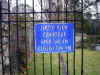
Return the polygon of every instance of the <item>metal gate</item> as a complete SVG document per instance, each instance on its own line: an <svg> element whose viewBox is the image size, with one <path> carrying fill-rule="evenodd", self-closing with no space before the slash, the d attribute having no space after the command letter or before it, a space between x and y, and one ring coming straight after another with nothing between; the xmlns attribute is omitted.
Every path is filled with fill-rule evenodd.
<svg viewBox="0 0 100 75"><path fill-rule="evenodd" d="M77 75L84 75L84 29L83 8L83 0L40 0L12 0L14 1L10 0L6 1L7 0L0 0L0 47L1 59L0 59L2 66L2 75ZM74 34L75 37L77 31L81 33L81 46L80 53L79 57L82 58L77 61L80 62L80 69L79 73L77 73L76 68L77 68L76 63L76 47L75 49L73 53L50 53L44 54L46 53L36 54L35 51L35 47L34 28L34 24L41 23L66 23L70 22L74 23L74 30L75 28ZM75 48L76 46L76 44L74 44ZM79 27L77 26L80 25Z"/></svg>

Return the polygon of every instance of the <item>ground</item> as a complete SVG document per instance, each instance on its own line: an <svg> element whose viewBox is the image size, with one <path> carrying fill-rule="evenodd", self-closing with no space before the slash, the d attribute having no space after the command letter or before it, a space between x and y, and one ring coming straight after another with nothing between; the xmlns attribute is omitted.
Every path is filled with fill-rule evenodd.
<svg viewBox="0 0 100 75"><path fill-rule="evenodd" d="M85 49L84 52L84 75L100 75L100 51L93 51ZM81 75L81 50L79 49L77 50L76 51L76 75ZM42 56L43 55L39 54L37 55L36 56L36 71L37 75L42 75ZM59 71L58 66L58 54L53 54L52 63L52 67L53 75L58 75L58 69ZM44 61L45 59L44 63L45 63L44 65L45 69L44 67L45 73L45 75L50 75L50 58L49 54L45 54L44 57ZM73 53L69 53L69 75L73 75ZM34 68L33 70L34 67L33 62L33 60L32 60L29 66L29 75L33 75ZM66 54L62 54L65 60L66 63ZM61 75L63 75L62 66L61 68Z"/></svg>

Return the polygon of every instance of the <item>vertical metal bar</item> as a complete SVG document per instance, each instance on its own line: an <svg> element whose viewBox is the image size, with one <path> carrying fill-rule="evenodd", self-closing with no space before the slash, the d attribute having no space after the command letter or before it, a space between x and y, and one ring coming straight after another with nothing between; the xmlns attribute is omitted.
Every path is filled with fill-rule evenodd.
<svg viewBox="0 0 100 75"><path fill-rule="evenodd" d="M59 70L58 75L61 75L61 71L60 68L61 70L60 63L60 55L62 54L58 53L58 60L59 58L58 63L58 68L59 66L58 70L58 72ZM57 0L58 9L57 10L57 15L58 13L57 18L58 16L57 21L59 22L60 21L59 18L60 16L59 9L60 11L59 6L59 2L60 4L59 0Z"/></svg>
<svg viewBox="0 0 100 75"><path fill-rule="evenodd" d="M95 6L96 8L96 18L99 19L98 13L99 15L98 8L98 3L97 1Z"/></svg>
<svg viewBox="0 0 100 75"><path fill-rule="evenodd" d="M34 63L34 75L36 75L36 63L35 50L35 34L33 30L33 44L34 46L33 47L34 51L33 49L34 53L34 61L33 59ZM34 22L34 15L35 17L34 12L34 0L33 1L33 15L32 13L33 17L33 29L34 31L34 26L35 22L34 24L35 20Z"/></svg>
<svg viewBox="0 0 100 75"><path fill-rule="evenodd" d="M67 53L66 52L67 56L66 54L67 58L67 75L69 75L69 61L68 63L69 58L69 54ZM68 18L68 14L66 12L67 16ZM67 49L67 51L68 51L68 50Z"/></svg>
<svg viewBox="0 0 100 75"><path fill-rule="evenodd" d="M52 75L52 53L50 53L50 69L51 75Z"/></svg>
<svg viewBox="0 0 100 75"><path fill-rule="evenodd" d="M50 53L50 71L51 75L52 75L52 53ZM52 13L51 8L52 0L49 0L49 12L51 11ZM49 23L52 21L50 21L51 19L51 13L49 13Z"/></svg>
<svg viewBox="0 0 100 75"><path fill-rule="evenodd" d="M44 52L42 55L42 67L43 75L45 75L44 68ZM43 4L42 6L43 1L41 0L41 22L43 22L42 18L43 18L42 12L43 10ZM45 14L44 12L43 14Z"/></svg>
<svg viewBox="0 0 100 75"><path fill-rule="evenodd" d="M42 55L42 62L43 70L42 68L43 71L43 75L45 75L44 68L44 52Z"/></svg>
<svg viewBox="0 0 100 75"><path fill-rule="evenodd" d="M59 68L59 75L61 75L60 66L60 53L58 54L59 60L59 66L58 64Z"/></svg>
<svg viewBox="0 0 100 75"><path fill-rule="evenodd" d="M11 31L10 33L10 27L11 23L10 18L11 18L10 14L8 14L8 32L9 32L8 36L9 34L8 39L8 44L9 48L8 46L9 50L9 60L10 64L8 65L10 65L9 72L10 70L10 75L12 75L12 66L11 63L12 65L11 60L11 52L10 48L11 50L10 46L11 48L10 43L11 43L10 40L10 35ZM8 13L11 13L10 12L10 0L8 0Z"/></svg>
<svg viewBox="0 0 100 75"><path fill-rule="evenodd" d="M99 9L98 2L95 3L96 13L96 20L99 21ZM97 35L98 29L97 31L97 26L95 26L95 44L98 40L97 37L98 33ZM99 1L100 0L98 0L98 1Z"/></svg>
<svg viewBox="0 0 100 75"><path fill-rule="evenodd" d="M81 65L81 75L84 75L84 23L83 10L83 0L81 0L82 4L81 5L81 24L82 36L81 44L82 48L81 61L82 62Z"/></svg>
<svg viewBox="0 0 100 75"><path fill-rule="evenodd" d="M76 31L75 27L76 29L76 20L75 11L76 7L75 4L76 6L75 0L73 1L74 7L73 6L74 11L73 9L74 17L74 50L73 63L73 75L76 75L76 69L75 71L76 67L76 56L75 58L76 54L75 43L75 38L76 34L75 36Z"/></svg>
<svg viewBox="0 0 100 75"><path fill-rule="evenodd" d="M68 63L69 56L68 58L68 53L66 53L67 62L66 60L67 68L67 72L66 70L67 74L68 75L69 73L69 69L68 71L69 65L68 67L69 61ZM66 23L68 21L67 16L68 18L68 11L67 6L68 2L66 0Z"/></svg>
<svg viewBox="0 0 100 75"><path fill-rule="evenodd" d="M74 75L76 75L76 70L75 72L76 66L76 55L75 42L75 35L76 37L75 32L76 31L75 28L76 24L75 23L76 22L75 19L74 17L74 55L73 58L74 58L73 61L73 69ZM75 13L74 11L74 16L75 18Z"/></svg>
<svg viewBox="0 0 100 75"><path fill-rule="evenodd" d="M99 14L98 7L98 3L97 1L95 6L96 10L96 19L98 20L99 19L99 15L97 14ZM95 42L97 42L97 36L96 38L97 34L97 30L96 29L97 27L95 25Z"/></svg>
<svg viewBox="0 0 100 75"><path fill-rule="evenodd" d="M25 21L25 51L26 53L25 52L26 56L26 75L28 75L28 62L27 51L28 53L27 48L27 37L26 24L26 0L24 0L24 4L25 2L24 6L24 10L25 16L24 15Z"/></svg>
<svg viewBox="0 0 100 75"><path fill-rule="evenodd" d="M6 75L3 73L5 72L4 67L3 54L2 41L3 43L2 38L2 1L0 1L0 46L1 52L2 58L1 56L2 60L2 75Z"/></svg>
<svg viewBox="0 0 100 75"><path fill-rule="evenodd" d="M20 59L19 55L20 57L19 52L19 31L18 18L18 14L16 14L16 25L17 33L16 31L17 36L16 34L17 40L17 44L16 42L17 46L16 52L17 62L17 69L18 75L20 75L20 64L19 60L20 62L19 58ZM20 12L18 10L18 0L16 0L16 13Z"/></svg>
<svg viewBox="0 0 100 75"><path fill-rule="evenodd" d="M69 54L67 53L66 52L67 60L67 75L69 75L69 61L68 63L69 57L68 58Z"/></svg>

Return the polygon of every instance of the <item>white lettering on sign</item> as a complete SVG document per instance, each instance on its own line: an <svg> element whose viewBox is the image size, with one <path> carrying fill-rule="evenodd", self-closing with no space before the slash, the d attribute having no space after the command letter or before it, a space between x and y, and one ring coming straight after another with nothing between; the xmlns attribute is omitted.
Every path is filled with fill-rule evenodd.
<svg viewBox="0 0 100 75"><path fill-rule="evenodd" d="M42 25L44 26L40 26L40 30L43 31L47 30L46 31L50 30L54 30L56 28L58 30L62 31L67 30L68 27L64 25L58 26L55 27L54 25L50 26L52 25Z"/></svg>
<svg viewBox="0 0 100 75"><path fill-rule="evenodd" d="M44 40L42 38L41 43L42 44L51 44L51 40L46 40L48 39Z"/></svg>
<svg viewBox="0 0 100 75"><path fill-rule="evenodd" d="M46 25L44 26L40 26L40 30L42 31L46 31L45 30L47 31L48 30L54 30L54 26Z"/></svg>
<svg viewBox="0 0 100 75"><path fill-rule="evenodd" d="M57 26L57 30L62 30L60 31L67 30L67 26L63 25L61 26Z"/></svg>
<svg viewBox="0 0 100 75"><path fill-rule="evenodd" d="M54 48L49 46L44 46L46 47L42 46L40 46L39 45L38 50L42 51L43 50L50 50L50 51L54 50Z"/></svg>
<svg viewBox="0 0 100 75"><path fill-rule="evenodd" d="M66 37L66 32L43 32L43 36L44 38L57 37Z"/></svg>

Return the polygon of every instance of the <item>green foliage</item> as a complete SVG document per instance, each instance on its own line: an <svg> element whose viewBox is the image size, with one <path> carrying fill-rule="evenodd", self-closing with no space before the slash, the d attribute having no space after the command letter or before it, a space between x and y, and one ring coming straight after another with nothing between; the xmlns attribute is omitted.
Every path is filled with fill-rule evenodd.
<svg viewBox="0 0 100 75"><path fill-rule="evenodd" d="M82 31L82 23L80 22L76 22L76 32L81 33ZM88 33L89 25L88 26L88 22L85 18L84 21L84 33Z"/></svg>
<svg viewBox="0 0 100 75"><path fill-rule="evenodd" d="M85 18L84 21L84 33L88 33L88 29L89 27L88 22Z"/></svg>

